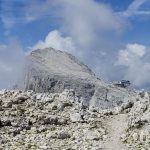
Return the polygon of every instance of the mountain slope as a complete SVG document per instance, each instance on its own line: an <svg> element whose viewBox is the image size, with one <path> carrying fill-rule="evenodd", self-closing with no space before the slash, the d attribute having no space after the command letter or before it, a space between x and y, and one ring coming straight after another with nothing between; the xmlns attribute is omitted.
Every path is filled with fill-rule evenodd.
<svg viewBox="0 0 150 150"><path fill-rule="evenodd" d="M54 73L60 75L69 76L73 76L79 78L90 78L95 76L93 72L86 66L80 62L73 56L65 52L59 51L60 50L55 50L52 48L48 48L50 49L45 49L39 50L41 49L31 52L31 53L28 59L29 59L34 66L43 71L45 71L45 73Z"/></svg>
<svg viewBox="0 0 150 150"><path fill-rule="evenodd" d="M85 65L78 60L73 56L72 55L62 51L56 50L52 48L46 48L48 49L37 50L33 51L27 58L26 69L25 67L24 73L21 80L18 85L18 88L22 90L32 90L36 92L40 92L59 93L63 91L65 89L74 89L78 95L78 96L83 98L84 99L83 104L88 105L95 107L95 106L101 108L109 108L117 106L122 104L123 101L128 101L127 97L131 95L130 91L127 90L122 88L116 87L112 85L106 83L98 79L97 78L93 72Z"/></svg>

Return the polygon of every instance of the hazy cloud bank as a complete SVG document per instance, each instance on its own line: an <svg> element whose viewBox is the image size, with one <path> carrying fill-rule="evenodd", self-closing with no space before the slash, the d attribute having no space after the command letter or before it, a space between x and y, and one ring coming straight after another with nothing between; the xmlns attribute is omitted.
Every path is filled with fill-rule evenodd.
<svg viewBox="0 0 150 150"><path fill-rule="evenodd" d="M8 45L1 45L0 48L0 89L5 88L12 88L12 86L14 86L20 75L21 74L24 62L24 54L22 49L16 40L12 39Z"/></svg>
<svg viewBox="0 0 150 150"><path fill-rule="evenodd" d="M149 76L150 74L150 48L147 47L143 45L135 44L128 44L125 49L119 51L118 55L118 59L116 63L116 65L123 66L124 74L123 78L131 80L134 85L138 87L148 87L150 84Z"/></svg>
<svg viewBox="0 0 150 150"><path fill-rule="evenodd" d="M46 37L44 41L37 41L39 42L35 44L32 48L34 50L38 49L42 49L51 47L58 50L63 50L71 53L75 51L75 47L73 41L71 37L62 37L61 32L57 31L59 30L53 30L55 31L51 31Z"/></svg>

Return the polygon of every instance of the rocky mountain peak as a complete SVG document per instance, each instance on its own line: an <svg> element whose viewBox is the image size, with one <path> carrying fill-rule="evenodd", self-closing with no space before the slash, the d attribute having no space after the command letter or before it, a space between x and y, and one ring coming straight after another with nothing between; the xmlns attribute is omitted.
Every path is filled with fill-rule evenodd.
<svg viewBox="0 0 150 150"><path fill-rule="evenodd" d="M39 49L31 52L31 53L29 56L29 60L40 69L46 71L44 72L52 73L52 72L59 75L72 76L79 78L90 78L95 76L95 75L92 71L92 70L87 67L87 66L80 62L80 61L70 54L66 52L58 50L56 50L52 48L48 48L44 49Z"/></svg>
<svg viewBox="0 0 150 150"><path fill-rule="evenodd" d="M28 90L32 90L35 92L46 93L44 92L53 93L60 93L67 89L73 89L78 95L78 97L82 97L84 105L90 107L96 107L104 109L107 108L111 108L122 104L123 102L128 101L128 97L134 93L129 90L124 88L117 87L111 84L108 84L103 81L98 79L92 71L92 70L82 63L75 57L68 53L63 51L52 49L54 48L47 48L45 49L39 49L31 52L31 54L27 57L27 61L26 66L24 70L24 73L21 79L18 83L18 89L26 91Z"/></svg>

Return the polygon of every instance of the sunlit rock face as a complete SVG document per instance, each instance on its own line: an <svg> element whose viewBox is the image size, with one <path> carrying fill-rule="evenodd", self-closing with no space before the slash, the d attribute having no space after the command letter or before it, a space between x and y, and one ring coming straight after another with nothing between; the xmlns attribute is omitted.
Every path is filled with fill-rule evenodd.
<svg viewBox="0 0 150 150"><path fill-rule="evenodd" d="M128 101L127 97L132 93L133 93L126 89L113 86L113 85L105 83L104 81L98 79L92 71L87 66L82 63L76 58L67 52L56 50L52 48L45 49L41 49L33 51L27 57L26 62L26 66L23 75L21 79L18 83L18 89L25 90L32 90L36 92L42 92L57 93L61 92L65 89L74 89L78 96L83 98L83 103L87 106L102 108L109 108L121 105L123 101Z"/></svg>

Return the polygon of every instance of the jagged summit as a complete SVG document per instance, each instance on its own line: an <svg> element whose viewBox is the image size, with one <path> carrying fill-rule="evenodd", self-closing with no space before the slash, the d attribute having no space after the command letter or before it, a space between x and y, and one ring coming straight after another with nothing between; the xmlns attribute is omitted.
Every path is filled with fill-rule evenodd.
<svg viewBox="0 0 150 150"><path fill-rule="evenodd" d="M87 66L80 62L80 61L70 54L66 52L58 50L56 50L52 48L47 48L45 49L40 49L32 51L28 58L34 66L38 68L36 69L39 69L45 72L46 73L50 73L50 74L54 73L59 75L68 76L73 76L79 78L91 78L95 77L95 75L92 71L92 70L87 67Z"/></svg>
<svg viewBox="0 0 150 150"><path fill-rule="evenodd" d="M40 49L32 51L27 57L26 66L20 82L19 80L18 88L22 90L32 90L36 92L48 92L52 93L54 92L58 93L63 91L65 89L73 89L81 96L85 98L85 101L89 101L89 100L92 96L94 94L94 90L95 86L91 81L96 79L96 77L94 73L85 65L69 53L51 48L48 48L44 49Z"/></svg>
<svg viewBox="0 0 150 150"><path fill-rule="evenodd" d="M32 90L36 92L45 93L45 92L54 93L61 93L65 89L73 89L77 93L79 97L82 97L85 105L92 107L107 108L111 108L122 104L122 102L127 101L132 92L124 88L120 88L106 83L103 81L98 79L92 71L87 66L82 63L76 58L67 52L56 50L52 48L47 48L45 49L41 49L33 51L27 57L26 66L23 75L18 83L18 89L27 91L28 90Z"/></svg>

